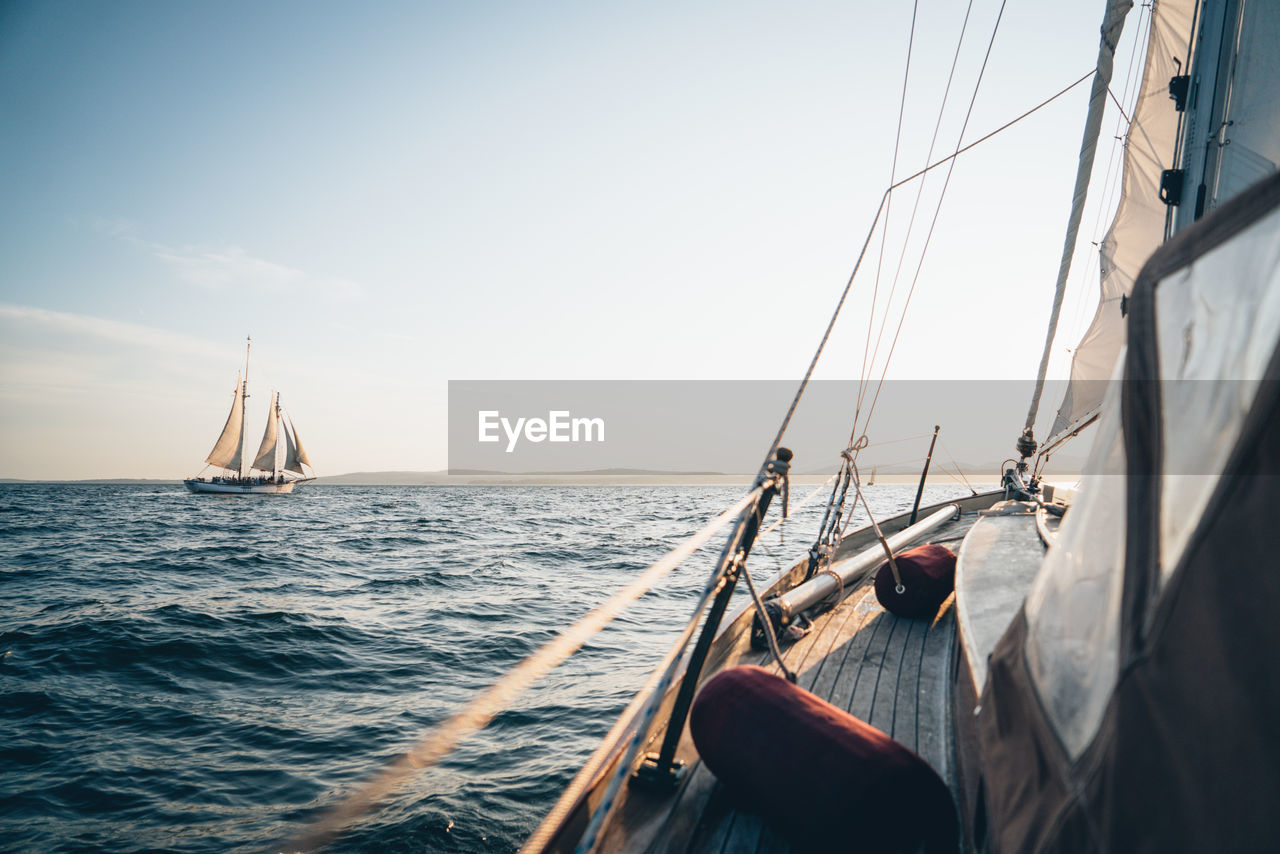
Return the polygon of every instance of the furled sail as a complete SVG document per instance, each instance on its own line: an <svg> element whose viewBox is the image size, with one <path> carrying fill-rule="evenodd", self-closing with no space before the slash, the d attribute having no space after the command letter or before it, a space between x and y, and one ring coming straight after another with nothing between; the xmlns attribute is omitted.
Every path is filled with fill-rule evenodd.
<svg viewBox="0 0 1280 854"><path fill-rule="evenodd" d="M1125 18L1133 4L1130 0L1108 0L1100 34L1101 38L1077 166L1077 172L1064 243L1044 347L1025 424L1023 440L1029 440L1036 420L1056 331L1088 191L1102 121L1114 68L1114 56L1123 28Z"/></svg>
<svg viewBox="0 0 1280 854"><path fill-rule="evenodd" d="M278 401L272 400L268 414L268 418L263 438L252 467L262 470L275 472L276 464L278 440Z"/></svg>
<svg viewBox="0 0 1280 854"><path fill-rule="evenodd" d="M287 420L285 433L286 445L286 460L283 469L300 474L305 474L302 465L312 466L303 447L292 422Z"/></svg>
<svg viewBox="0 0 1280 854"><path fill-rule="evenodd" d="M1162 170L1170 168L1174 159L1179 115L1169 95L1169 79L1185 71L1195 0L1159 0L1152 7L1150 35L1140 91L1126 138L1120 200L1110 227L1100 246L1101 292L1095 316L1074 352L1067 391L1055 418L1046 446L1089 420L1100 407L1107 382L1126 337L1122 306L1143 263L1163 241L1167 209L1159 194Z"/></svg>
<svg viewBox="0 0 1280 854"><path fill-rule="evenodd" d="M241 465L242 455L243 411L242 401L243 387L238 375L232 407L222 432L214 447L206 459L207 464L219 467L238 471Z"/></svg>

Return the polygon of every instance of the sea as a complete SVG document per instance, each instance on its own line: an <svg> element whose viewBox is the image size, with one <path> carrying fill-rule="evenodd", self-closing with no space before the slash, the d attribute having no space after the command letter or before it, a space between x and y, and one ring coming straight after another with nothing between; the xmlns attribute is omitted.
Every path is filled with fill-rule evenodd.
<svg viewBox="0 0 1280 854"><path fill-rule="evenodd" d="M742 495L744 486L308 487L291 496L195 496L176 485L0 484L0 849L9 852L273 852L528 655L617 590ZM719 536L435 768L418 774L325 849L334 851L513 852L519 848L682 630L724 537ZM805 554L825 508L825 491L761 540L749 562L754 579L764 581ZM886 516L910 507L915 486L883 484L865 490L873 512ZM969 493L962 485L927 487L925 504ZM796 485L793 506L812 490Z"/></svg>

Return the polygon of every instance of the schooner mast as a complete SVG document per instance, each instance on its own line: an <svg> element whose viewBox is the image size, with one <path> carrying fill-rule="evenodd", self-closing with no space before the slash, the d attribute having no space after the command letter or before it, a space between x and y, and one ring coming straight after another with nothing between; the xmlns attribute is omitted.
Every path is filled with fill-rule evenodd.
<svg viewBox="0 0 1280 854"><path fill-rule="evenodd" d="M273 392L269 402L267 424L256 454L251 457L246 453L245 425L248 393L248 375L251 338L246 335L246 354L244 370L238 375L232 406L221 434L205 461L208 465L235 473L233 477L190 477L184 481L190 491L210 493L286 493L313 479L303 468L312 466L294 426L282 408L279 392ZM253 470L270 472L270 478L252 475Z"/></svg>
<svg viewBox="0 0 1280 854"><path fill-rule="evenodd" d="M249 372L249 361L251 342L251 336L246 334L246 352L245 367L243 376L242 391L240 398L241 412L241 431L239 452L240 462L237 472L242 479L247 477L248 471L244 463L244 433L243 429L248 397L247 384Z"/></svg>

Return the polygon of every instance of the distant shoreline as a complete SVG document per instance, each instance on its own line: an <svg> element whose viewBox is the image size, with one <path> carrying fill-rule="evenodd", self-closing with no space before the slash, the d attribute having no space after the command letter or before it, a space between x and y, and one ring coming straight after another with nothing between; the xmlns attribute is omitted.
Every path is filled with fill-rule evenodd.
<svg viewBox="0 0 1280 854"><path fill-rule="evenodd" d="M599 473L478 473L450 474L443 472L383 472L351 473L319 478L308 487L428 486L745 486L751 482L753 474L654 472L635 472ZM0 478L0 484L95 485L182 485L182 479L135 479L113 478L52 480L36 480ZM875 484L916 484L920 475L912 473L877 473ZM999 481L993 471L985 470L980 472L965 471L962 476L975 486L994 486ZM947 484L963 485L953 472L933 470L927 482L932 486ZM792 474L792 484L814 486L827 481L831 475L815 474ZM1044 477L1048 480L1077 480L1081 475L1077 472L1049 472Z"/></svg>

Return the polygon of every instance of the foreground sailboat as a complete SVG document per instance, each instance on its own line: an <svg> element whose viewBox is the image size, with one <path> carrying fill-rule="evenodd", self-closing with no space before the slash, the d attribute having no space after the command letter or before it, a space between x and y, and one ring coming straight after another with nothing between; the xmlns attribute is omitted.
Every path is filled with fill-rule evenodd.
<svg viewBox="0 0 1280 854"><path fill-rule="evenodd" d="M241 494L286 494L315 478L305 470L311 465L294 425L281 406L279 392L275 393L270 405L265 431L256 455L250 459L244 452L244 428L247 387L249 347L247 343L245 373L238 377L232 406L223 430L206 460L206 469L196 476L183 481L192 493ZM227 473L204 476L210 466Z"/></svg>
<svg viewBox="0 0 1280 854"><path fill-rule="evenodd" d="M730 530L685 630L523 847L523 852L783 853L804 851L1055 852L1280 851L1280 668L1279 573L1280 529L1273 520L1280 459L1280 102L1280 2L1160 0L1150 5L1147 59L1127 138L1122 200L1100 249L1102 294L1096 317L1075 353L1069 390L1043 446L1032 435L1047 357L1079 226L1116 50L1130 0L1108 0L1050 330L1031 409L999 489L845 530L866 485L856 466L867 428L856 418L814 547L771 579L752 582L749 562L774 498L785 501L792 453L780 445L823 348L818 349L747 496L609 600L541 648L323 817L290 850L314 850L364 816L393 788L440 759L719 530ZM1093 447L1078 488L1054 488L1039 475L1053 449L1092 424ZM933 576L906 570L949 555L955 582L934 599ZM735 613L728 608L741 579L751 596Z"/></svg>

